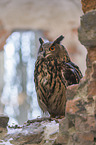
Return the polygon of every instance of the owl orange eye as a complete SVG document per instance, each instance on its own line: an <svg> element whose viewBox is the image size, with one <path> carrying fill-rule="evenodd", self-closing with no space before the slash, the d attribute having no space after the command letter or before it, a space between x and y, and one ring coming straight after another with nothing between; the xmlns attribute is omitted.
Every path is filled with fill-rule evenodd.
<svg viewBox="0 0 96 145"><path fill-rule="evenodd" d="M40 49L41 53L43 50L42 46Z"/></svg>
<svg viewBox="0 0 96 145"><path fill-rule="evenodd" d="M54 51L55 49L54 45L53 47L50 47L49 49L50 51Z"/></svg>

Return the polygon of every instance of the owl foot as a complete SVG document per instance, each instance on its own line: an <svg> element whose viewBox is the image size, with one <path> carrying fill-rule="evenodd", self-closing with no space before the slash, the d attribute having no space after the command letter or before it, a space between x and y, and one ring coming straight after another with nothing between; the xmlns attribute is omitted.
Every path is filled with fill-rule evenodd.
<svg viewBox="0 0 96 145"><path fill-rule="evenodd" d="M52 121L55 120L57 124L58 123L59 123L61 119L65 117L64 115L60 116L53 116L55 117L51 116L50 117L50 118Z"/></svg>

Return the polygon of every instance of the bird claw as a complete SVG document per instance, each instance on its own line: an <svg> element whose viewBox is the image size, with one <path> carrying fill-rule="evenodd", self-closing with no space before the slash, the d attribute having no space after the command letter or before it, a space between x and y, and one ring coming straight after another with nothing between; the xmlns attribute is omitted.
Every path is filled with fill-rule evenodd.
<svg viewBox="0 0 96 145"><path fill-rule="evenodd" d="M63 115L61 116L54 116L56 117L50 116L50 117L52 121L55 120L55 122L59 123L61 119L62 119L66 116Z"/></svg>

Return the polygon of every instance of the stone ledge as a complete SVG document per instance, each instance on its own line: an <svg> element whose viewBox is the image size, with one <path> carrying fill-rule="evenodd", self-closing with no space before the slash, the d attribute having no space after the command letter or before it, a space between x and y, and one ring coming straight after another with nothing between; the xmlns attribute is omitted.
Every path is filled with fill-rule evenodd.
<svg viewBox="0 0 96 145"><path fill-rule="evenodd" d="M49 118L36 118L38 119L30 120L29 120L21 126L15 125L16 126L7 127L7 129L6 133L3 127L3 131L2 128L0 128L0 131L2 130L2 132L0 132L0 140L0 144L4 144L6 141L6 144L9 143L16 145L19 144L17 145L33 144L38 145L36 144L41 145L52 145L57 137L57 135L59 131L59 123L52 119L52 120ZM2 137L1 135L2 134Z"/></svg>

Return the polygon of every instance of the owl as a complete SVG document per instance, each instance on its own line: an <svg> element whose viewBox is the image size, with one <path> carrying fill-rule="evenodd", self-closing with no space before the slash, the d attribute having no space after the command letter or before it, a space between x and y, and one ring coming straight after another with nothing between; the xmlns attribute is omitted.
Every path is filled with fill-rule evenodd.
<svg viewBox="0 0 96 145"><path fill-rule="evenodd" d="M48 111L51 116L63 116L65 113L66 99L66 95L65 95L67 87L70 85L74 84L78 84L81 78L82 78L82 74L78 66L76 65L71 61L67 51L65 47L59 43L63 40L64 37L62 35L59 37L55 40L56 41L44 43L43 39L41 38L39 38L40 43L40 47L38 53L37 59L35 64L34 77L35 84L37 95L38 102L40 107L43 111L44 112Z"/></svg>

